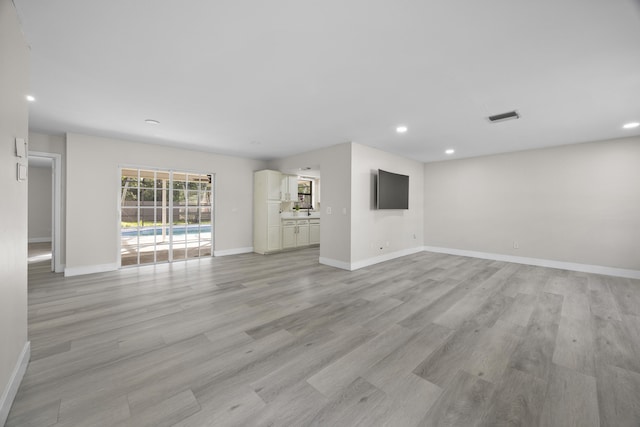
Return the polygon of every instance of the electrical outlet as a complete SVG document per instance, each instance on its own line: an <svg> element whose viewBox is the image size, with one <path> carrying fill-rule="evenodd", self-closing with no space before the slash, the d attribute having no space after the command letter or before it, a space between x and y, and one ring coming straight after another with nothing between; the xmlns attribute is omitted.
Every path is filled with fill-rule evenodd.
<svg viewBox="0 0 640 427"><path fill-rule="evenodd" d="M514 241L513 244L513 248L515 249L519 249L519 243L516 241Z"/></svg>
<svg viewBox="0 0 640 427"><path fill-rule="evenodd" d="M329 215L332 214L332 209L331 207L327 207L326 209L326 213Z"/></svg>

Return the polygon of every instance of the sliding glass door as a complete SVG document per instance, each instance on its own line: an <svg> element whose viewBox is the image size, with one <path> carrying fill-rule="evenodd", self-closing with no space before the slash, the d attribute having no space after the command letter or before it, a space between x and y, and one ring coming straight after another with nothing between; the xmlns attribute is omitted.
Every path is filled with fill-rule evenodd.
<svg viewBox="0 0 640 427"><path fill-rule="evenodd" d="M213 175L165 170L123 168L121 173L120 212L120 257L122 266L167 262L213 255Z"/></svg>
<svg viewBox="0 0 640 427"><path fill-rule="evenodd" d="M210 256L212 252L212 192L208 174L191 174L174 172L172 183L173 196L172 217L172 242L173 260L205 256Z"/></svg>

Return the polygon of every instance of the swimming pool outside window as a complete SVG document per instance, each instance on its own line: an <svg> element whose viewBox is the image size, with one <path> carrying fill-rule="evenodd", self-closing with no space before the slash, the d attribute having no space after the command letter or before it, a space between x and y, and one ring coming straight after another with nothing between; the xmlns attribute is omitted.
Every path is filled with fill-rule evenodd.
<svg viewBox="0 0 640 427"><path fill-rule="evenodd" d="M128 168L121 168L120 215L120 254L121 266L167 262L213 255L213 176L209 174L163 170Z"/></svg>

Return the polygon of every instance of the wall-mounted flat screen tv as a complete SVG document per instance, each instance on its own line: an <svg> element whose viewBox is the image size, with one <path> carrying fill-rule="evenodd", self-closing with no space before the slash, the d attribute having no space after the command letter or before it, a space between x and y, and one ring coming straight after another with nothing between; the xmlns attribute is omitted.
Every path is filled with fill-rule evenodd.
<svg viewBox="0 0 640 427"><path fill-rule="evenodd" d="M379 169L378 171L377 184L377 209L408 209L409 193L409 176L390 172Z"/></svg>

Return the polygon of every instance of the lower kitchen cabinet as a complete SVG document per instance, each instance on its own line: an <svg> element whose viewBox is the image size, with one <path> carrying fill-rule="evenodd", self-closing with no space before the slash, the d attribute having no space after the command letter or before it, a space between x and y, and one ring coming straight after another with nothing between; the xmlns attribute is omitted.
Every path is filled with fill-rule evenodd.
<svg viewBox="0 0 640 427"><path fill-rule="evenodd" d="M296 233L297 225L295 220L282 220L282 248L285 249L292 248L296 247Z"/></svg>
<svg viewBox="0 0 640 427"><path fill-rule="evenodd" d="M318 219L312 219L311 221L310 219L309 230L309 244L313 245L314 244L319 244L320 242L320 220Z"/></svg>
<svg viewBox="0 0 640 427"><path fill-rule="evenodd" d="M319 219L282 219L282 248L287 249L306 246L319 243ZM313 232L311 231L313 226ZM312 242L312 236L314 240Z"/></svg>

